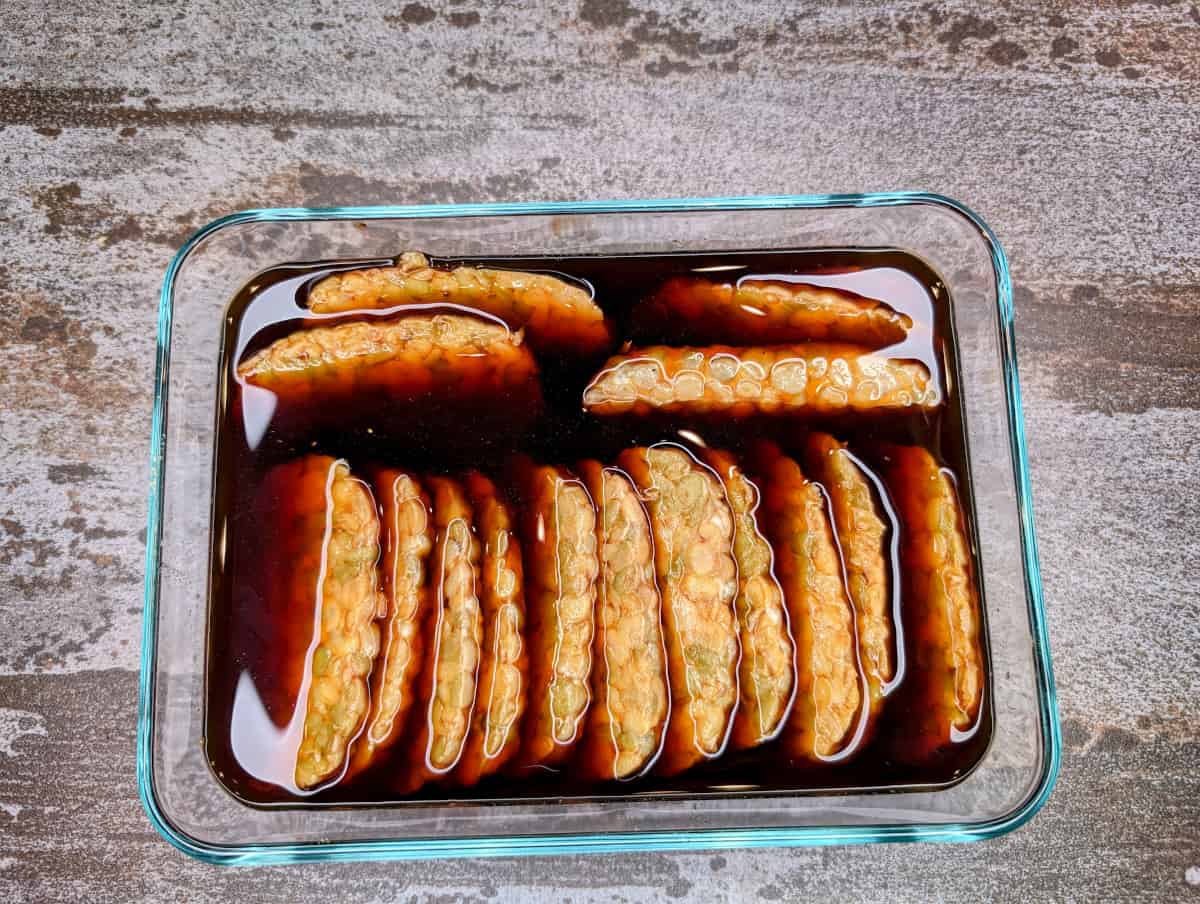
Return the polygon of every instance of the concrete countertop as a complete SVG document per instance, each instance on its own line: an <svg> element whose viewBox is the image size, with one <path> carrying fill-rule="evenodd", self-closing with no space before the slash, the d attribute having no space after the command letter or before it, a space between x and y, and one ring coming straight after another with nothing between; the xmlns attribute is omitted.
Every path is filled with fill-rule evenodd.
<svg viewBox="0 0 1200 904"><path fill-rule="evenodd" d="M655 0L490 6L470 0L296 5L283 14L245 2L93 5L9 0L0 33L0 452L0 899L12 901L521 900L1008 900L1130 898L1200 902L1200 299L1200 9L1184 3L1033 4L1028 9L918 2L801 10L734 2L679 11ZM1040 549L1065 741L1062 776L1048 806L1028 827L990 843L219 870L185 858L157 837L140 809L133 777L156 293L169 257L195 227L242 207L930 189L963 200L990 222L1010 254Z"/></svg>

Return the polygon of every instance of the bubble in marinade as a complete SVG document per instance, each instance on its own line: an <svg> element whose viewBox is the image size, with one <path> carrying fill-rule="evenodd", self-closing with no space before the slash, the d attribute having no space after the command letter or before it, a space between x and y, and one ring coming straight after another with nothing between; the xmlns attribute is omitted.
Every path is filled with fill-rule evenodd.
<svg viewBox="0 0 1200 904"><path fill-rule="evenodd" d="M661 616L661 599L655 576L654 545L649 522L635 486L620 469L602 467L597 461L580 462L578 469L599 512L598 525L600 573L593 674L593 702L576 767L583 777L596 780L625 780L642 774L652 766L661 751L670 699Z"/></svg>
<svg viewBox="0 0 1200 904"><path fill-rule="evenodd" d="M621 454L617 463L634 480L647 504L655 543L655 563L662 599L672 703L664 749L657 768L667 775L676 774L704 760L715 758L725 751L738 698L739 643L733 602L737 591L737 569L733 554L733 517L718 478L680 446L665 444L627 450Z"/></svg>
<svg viewBox="0 0 1200 904"><path fill-rule="evenodd" d="M260 639L242 654L256 675L266 712L276 724L297 726L294 746L280 753L289 759L277 778L305 792L338 779L344 771L349 746L361 728L368 706L367 678L380 645L375 619L382 603L378 590L379 523L370 489L351 475L347 462L325 456L311 455L273 467L263 479L255 508L261 516L254 529L275 540L261 548L261 561L246 564L246 570L259 604L247 617L261 626L254 635Z"/></svg>
<svg viewBox="0 0 1200 904"><path fill-rule="evenodd" d="M907 665L904 693L914 704L915 723L905 726L896 750L904 759L925 762L953 743L967 739L978 725L984 689L984 668L981 638L981 616L964 516L951 473L922 448L888 445L877 456L885 482L899 517L905 591L903 605L912 658Z"/></svg>
<svg viewBox="0 0 1200 904"><path fill-rule="evenodd" d="M870 482L843 443L824 433L812 433L807 438L804 450L805 472L823 486L829 498L849 595L855 611L859 657L867 682L872 717L878 715L889 685L895 677L894 634L891 606L892 590L885 548L886 527L879 513Z"/></svg>
<svg viewBox="0 0 1200 904"><path fill-rule="evenodd" d="M682 276L671 278L634 309L634 320L641 335L670 334L673 341L703 344L713 342L750 345L762 345L808 341L847 342L877 348L902 342L912 326L912 319L880 301L845 291L806 283L746 278L737 282L715 282L697 277Z"/></svg>
<svg viewBox="0 0 1200 904"><path fill-rule="evenodd" d="M588 355L600 353L611 347L612 335L607 320L587 289L547 274L463 266L448 271L431 267L426 256L416 251L402 254L396 266L345 271L326 277L312 288L308 301L311 310L320 314L418 304L446 303L475 308L505 320L513 329L524 329L534 349Z"/></svg>
<svg viewBox="0 0 1200 904"><path fill-rule="evenodd" d="M462 758L454 775L455 781L463 785L471 785L500 769L516 753L520 740L520 721L526 705L528 660L524 637L525 610L523 568L520 543L510 509L491 480L478 472L471 472L463 480L474 511L477 530L483 547L480 598L483 612L484 634L477 703Z"/></svg>
<svg viewBox="0 0 1200 904"><path fill-rule="evenodd" d="M734 455L720 450L707 449L700 452L702 459L721 477L734 519L733 551L738 570L738 591L736 607L742 652L739 672L740 704L735 717L731 743L738 749L750 748L771 739L778 734L791 707L795 691L795 650L782 590L774 573L774 554L760 527L761 490L743 470Z"/></svg>
<svg viewBox="0 0 1200 904"><path fill-rule="evenodd" d="M370 680L370 705L364 729L354 744L350 771L355 774L376 764L401 738L416 697L423 650L423 622L429 611L430 591L428 585L429 557L433 547L433 522L428 497L416 476L398 469L382 468L375 472L372 481L382 514L383 548L381 571L385 612L381 624L381 649Z"/></svg>
<svg viewBox="0 0 1200 904"><path fill-rule="evenodd" d="M796 641L797 694L781 738L790 755L816 763L857 749L854 736L859 725L864 683L857 662L855 625L823 493L818 485L806 479L797 462L783 455L773 443L759 441L752 448L748 463L763 485L765 524L776 555L776 566L789 611L791 627Z"/></svg>
<svg viewBox="0 0 1200 904"><path fill-rule="evenodd" d="M530 664L530 692L520 751L512 762L515 770L561 765L574 750L582 734L584 718L591 701L592 648L599 567L595 510L588 492L580 480L565 469L520 459L512 467L522 500L522 536L525 560L526 594Z"/></svg>
<svg viewBox="0 0 1200 904"><path fill-rule="evenodd" d="M731 417L785 414L829 415L850 412L931 411L941 403L941 392L922 362L892 359L857 346L813 343L762 347L679 347L655 346L633 350L611 357L582 394L584 409L600 415L664 413L686 415L721 415Z"/></svg>
<svg viewBox="0 0 1200 904"><path fill-rule="evenodd" d="M401 781L401 791L413 791L429 779L445 777L460 761L475 703L483 630L479 597L481 548L474 529L472 509L460 485L447 477L432 477L425 480L432 494L436 537L431 563L433 585L432 611L427 621L426 650L421 679L421 694L410 757L410 771Z"/></svg>
<svg viewBox="0 0 1200 904"><path fill-rule="evenodd" d="M304 412L313 417L336 415L341 405L360 412L371 401L386 405L439 398L452 405L496 401L520 392L524 406L535 410L541 402L537 363L520 335L499 323L470 316L446 314L413 315L299 329L249 356L237 368L238 375L246 384L270 391L291 412Z"/></svg>

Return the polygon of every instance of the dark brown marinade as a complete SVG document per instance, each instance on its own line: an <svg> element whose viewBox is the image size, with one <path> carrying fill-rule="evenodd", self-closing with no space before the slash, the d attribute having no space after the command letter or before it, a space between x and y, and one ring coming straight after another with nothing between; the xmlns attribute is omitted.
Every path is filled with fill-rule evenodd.
<svg viewBox="0 0 1200 904"><path fill-rule="evenodd" d="M623 783L586 780L573 758L515 775L507 768L464 787L456 772L405 795L394 790L416 733L412 725L370 769L306 795L249 771L241 740L255 723L248 688L267 701L276 689L250 651L281 624L262 608L252 575L276 554L270 538L257 534L262 514L257 497L271 468L312 453L346 459L354 474L371 475L379 465L429 478L445 475L459 480L472 469L487 476L508 504L528 563L527 513L508 465L517 454L541 465L569 466L584 459L615 466L622 451L666 441L699 451L698 442L741 459L756 439L774 441L786 455L803 464L809 431L823 430L848 446L873 480L880 476L870 451L887 442L927 448L954 475L967 538L975 535L975 511L966 456L956 353L946 286L922 261L899 251L841 249L610 257L432 258L437 267L465 264L553 273L592 287L619 341L633 334L633 305L669 278L717 272L723 281L743 276L794 279L883 301L913 322L903 342L878 353L922 362L943 388L945 403L937 411L793 418L751 417L737 421L662 415L598 417L583 412L582 393L605 358L599 354L536 353L543 407L528 387L501 385L493 394L449 407L445 396L416 394L397 405L381 404L381 394L343 395L328 418L300 418L287 404L268 404L260 390L243 391L235 365L296 329L394 316L386 310L315 316L306 306L308 286L334 271L390 264L382 260L285 265L263 272L239 293L227 310L220 377L204 742L214 774L235 796L252 805L316 806L522 800L733 796L934 788L958 782L979 762L991 738L990 672L986 624L981 625L984 688L974 731L928 757L928 737L919 733L916 692L905 695L918 634L902 622L912 611L897 594L896 686L879 710L877 729L852 758L816 765L789 754L782 737L743 751L734 750L669 777L657 768ZM890 574L903 573L901 532L887 492L877 494ZM682 345L669 323L635 335L641 344ZM692 335L710 335L716 325L692 324ZM973 561L973 580L984 613L977 561ZM471 315L461 307L434 306L446 314ZM527 614L525 645L533 643Z"/></svg>

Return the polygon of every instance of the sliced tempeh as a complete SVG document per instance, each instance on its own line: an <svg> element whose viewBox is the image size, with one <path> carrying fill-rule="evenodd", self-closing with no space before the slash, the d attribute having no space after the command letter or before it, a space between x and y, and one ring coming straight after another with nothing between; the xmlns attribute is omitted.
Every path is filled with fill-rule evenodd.
<svg viewBox="0 0 1200 904"><path fill-rule="evenodd" d="M879 457L883 477L899 516L905 592L903 604L912 660L908 664L904 690L916 700L917 724L908 727L915 737L907 733L901 746L907 755L925 760L973 730L977 723L983 698L984 674L980 611L964 517L951 472L938 464L929 452L919 447L886 446Z"/></svg>
<svg viewBox="0 0 1200 904"><path fill-rule="evenodd" d="M836 414L848 412L878 412L935 409L940 403L940 391L924 365L917 361L892 359L854 345L808 344L742 348L723 346L693 347L656 346L628 351L610 358L583 393L584 408L599 415L663 413L689 415L719 414L736 417L758 414Z"/></svg>
<svg viewBox="0 0 1200 904"><path fill-rule="evenodd" d="M316 454L273 467L265 476L258 498L254 540L261 543L261 561L242 565L257 590L255 611L246 614L258 627L253 635L257 642L242 654L257 675L264 707L277 726L286 726L289 748L279 752L289 759L277 778L305 792L338 779L344 773L349 746L361 729L368 705L367 679L379 647L379 633L375 621L383 602L378 590L379 522L370 489L351 475L347 462Z"/></svg>
<svg viewBox="0 0 1200 904"><path fill-rule="evenodd" d="M771 443L761 442L754 445L749 463L763 482L766 520L797 646L797 697L783 734L783 743L794 757L818 762L854 749L854 734L862 702L862 681L857 662L854 620L821 487L805 479L800 467Z"/></svg>
<svg viewBox="0 0 1200 904"><path fill-rule="evenodd" d="M676 774L703 760L719 756L726 747L738 695L739 646L734 605L737 588L737 570L732 551L733 518L719 479L679 445L660 444L646 448L627 449L619 458L619 466L633 478L647 502L655 543L656 569L663 601L664 623L673 706L659 768L666 774Z"/></svg>
<svg viewBox="0 0 1200 904"><path fill-rule="evenodd" d="M414 315L314 327L293 332L247 358L238 367L238 375L249 384L271 391L287 403L310 406L361 400L365 397L381 396L392 402L436 396L453 401L506 398L517 392L538 394L537 364L520 336L499 323L466 315Z"/></svg>
<svg viewBox="0 0 1200 904"><path fill-rule="evenodd" d="M519 725L526 703L528 658L523 637L525 617L523 569L520 544L510 510L492 481L478 472L471 472L463 479L474 511L477 530L483 546L480 598L483 612L484 636L477 701L465 749L454 777L459 784L470 785L500 769L515 753L519 745Z"/></svg>
<svg viewBox="0 0 1200 904"><path fill-rule="evenodd" d="M635 309L634 319L642 331L667 332L677 341L699 343L718 342L757 345L810 341L851 342L878 348L903 341L912 325L911 319L882 302L845 291L809 283L745 278L735 283L685 276L670 279Z"/></svg>
<svg viewBox="0 0 1200 904"><path fill-rule="evenodd" d="M450 478L434 477L425 480L433 495L436 537L431 563L433 600L431 616L427 621L426 650L421 679L421 704L410 750L410 771L402 781L402 790L412 791L429 779L446 776L460 760L475 702L482 640L482 618L478 596L480 581L480 545L474 531L472 510L460 485Z"/></svg>
<svg viewBox="0 0 1200 904"><path fill-rule="evenodd" d="M562 351L586 355L600 353L611 346L611 332L603 313L586 288L547 274L501 269L460 266L448 271L431 267L426 256L418 252L403 253L396 266L345 271L325 278L314 287L309 296L310 309L321 314L418 304L446 303L475 308L505 320L513 329L525 329L532 345L540 351Z"/></svg>
<svg viewBox="0 0 1200 904"><path fill-rule="evenodd" d="M365 726L353 748L351 771L356 772L372 767L402 737L417 691L417 682L422 662L423 622L429 610L430 590L428 586L429 556L433 546L433 525L429 501L418 479L403 470L384 468L374 473L372 482L382 513L383 536L382 585L386 611L382 623L381 650L370 681L370 706Z"/></svg>
<svg viewBox="0 0 1200 904"><path fill-rule="evenodd" d="M600 563L599 597L592 682L593 701L577 767L585 778L600 780L623 780L641 775L652 766L661 750L669 707L669 690L661 617L661 600L655 577L654 546L650 525L635 486L622 471L585 460L577 467L599 511L598 528Z"/></svg>
<svg viewBox="0 0 1200 904"><path fill-rule="evenodd" d="M867 682L872 716L878 714L888 686L895 676L894 633L891 606L891 589L884 548L886 527L879 513L869 479L844 445L828 434L814 432L806 439L804 461L806 474L823 485L830 499L836 533L845 569L846 583L855 612L860 660Z"/></svg>
<svg viewBox="0 0 1200 904"><path fill-rule="evenodd" d="M582 482L562 467L536 465L524 459L514 467L523 500L523 528L530 665L530 695L521 749L513 762L518 769L563 764L581 737L585 714L591 701L590 687L595 608L599 567L594 505Z"/></svg>
<svg viewBox="0 0 1200 904"><path fill-rule="evenodd" d="M740 705L735 718L732 741L736 748L745 749L777 736L790 709L795 691L795 650L782 590L774 573L773 552L759 525L760 488L743 470L733 455L725 451L708 449L701 453L703 459L722 479L734 518L734 554L738 570L738 593L736 605L742 652L739 673Z"/></svg>

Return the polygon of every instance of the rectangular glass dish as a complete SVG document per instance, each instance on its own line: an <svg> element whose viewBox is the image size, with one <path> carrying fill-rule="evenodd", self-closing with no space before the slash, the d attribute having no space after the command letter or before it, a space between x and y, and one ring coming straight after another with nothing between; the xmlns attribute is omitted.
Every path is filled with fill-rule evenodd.
<svg viewBox="0 0 1200 904"><path fill-rule="evenodd" d="M928 839L967 840L994 836L1024 823L1045 801L1057 772L1059 739L1034 540L1012 330L1011 290L1004 255L988 227L957 203L930 194L250 211L214 222L195 235L173 260L162 290L152 449L138 767L139 790L152 821L170 842L194 856L217 862L262 863L313 859L466 856L588 851L733 847ZM286 262L379 259L415 248L444 257L608 256L810 249L900 252L917 258L941 279L957 372L946 372L961 403L981 589L990 656L991 741L977 765L952 786L875 792L848 790L683 796L668 794L454 804L415 800L402 806L294 808L250 807L226 791L204 754L204 686L210 574L208 556L216 484L214 418L225 382L217 380L231 299L258 273Z"/></svg>

